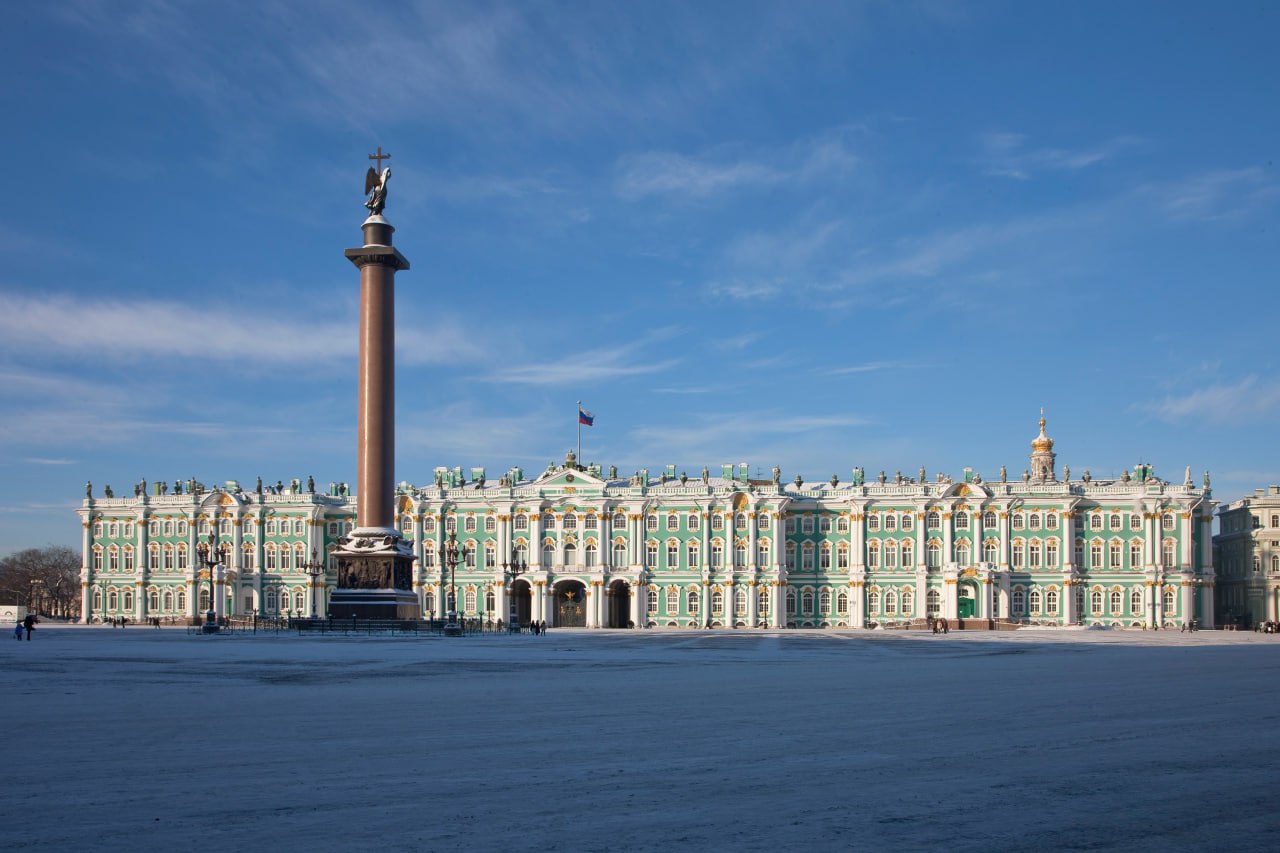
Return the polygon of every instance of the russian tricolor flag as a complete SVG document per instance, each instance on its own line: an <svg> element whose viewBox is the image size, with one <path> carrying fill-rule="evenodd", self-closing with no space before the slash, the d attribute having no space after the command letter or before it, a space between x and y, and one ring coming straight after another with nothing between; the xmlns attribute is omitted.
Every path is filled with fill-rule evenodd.
<svg viewBox="0 0 1280 853"><path fill-rule="evenodd" d="M578 410L579 424L589 426L593 426L594 418L593 414L585 410L579 405Z"/></svg>

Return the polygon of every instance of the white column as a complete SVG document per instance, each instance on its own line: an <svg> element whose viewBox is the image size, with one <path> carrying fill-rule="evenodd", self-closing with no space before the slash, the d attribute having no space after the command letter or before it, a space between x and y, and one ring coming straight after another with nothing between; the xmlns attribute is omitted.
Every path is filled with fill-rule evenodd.
<svg viewBox="0 0 1280 853"><path fill-rule="evenodd" d="M785 592L787 584L785 580L781 578L771 584L771 627L778 628L785 628L787 623L786 601Z"/></svg>
<svg viewBox="0 0 1280 853"><path fill-rule="evenodd" d="M546 570L542 563L542 548L544 535L543 524L543 517L541 509L536 509L530 520L532 539L528 561L532 570ZM536 608L531 615L531 620L538 619Z"/></svg>
<svg viewBox="0 0 1280 853"><path fill-rule="evenodd" d="M640 583L629 587L630 593L629 611L631 624L637 627L642 626L647 618L645 611L645 606L647 602L647 585Z"/></svg>
<svg viewBox="0 0 1280 853"><path fill-rule="evenodd" d="M92 583L94 579L92 572L92 515L87 513L82 523L82 562L80 579L82 604L80 622L87 625L93 617L92 606Z"/></svg>
<svg viewBox="0 0 1280 853"><path fill-rule="evenodd" d="M954 552L953 513L949 511L940 513L943 527L943 560L943 565L955 561Z"/></svg>
<svg viewBox="0 0 1280 853"><path fill-rule="evenodd" d="M747 623L751 628L759 627L759 583L756 579L749 580L748 595L748 603L749 611Z"/></svg>
<svg viewBox="0 0 1280 853"><path fill-rule="evenodd" d="M602 595L602 587L600 581L589 579L585 588L587 597L586 606L586 628L598 628L600 625L598 617Z"/></svg>
<svg viewBox="0 0 1280 853"><path fill-rule="evenodd" d="M613 570L612 550L613 546L612 525L612 514L607 508L601 510L601 515L599 521L600 539L599 563L606 571Z"/></svg>
<svg viewBox="0 0 1280 853"><path fill-rule="evenodd" d="M1193 567L1193 550L1192 517L1190 512L1185 510L1180 513L1180 535L1181 539L1180 548L1180 571L1191 571Z"/></svg>
<svg viewBox="0 0 1280 853"><path fill-rule="evenodd" d="M1149 577L1146 583L1146 590L1147 594L1146 607L1147 612L1146 616L1147 628L1159 626L1158 617L1156 609L1156 602L1159 596L1159 585Z"/></svg>
<svg viewBox="0 0 1280 853"><path fill-rule="evenodd" d="M701 601L701 607L698 616L700 625L706 626L713 618L711 610L709 572L705 572L703 576L700 595Z"/></svg>
<svg viewBox="0 0 1280 853"><path fill-rule="evenodd" d="M1180 592L1180 602L1181 612L1179 620L1181 624L1189 624L1194 617L1195 597L1194 599L1195 585L1190 572L1182 576ZM1268 594L1268 606L1272 612L1268 616L1268 620L1274 620L1274 596Z"/></svg>
<svg viewBox="0 0 1280 853"><path fill-rule="evenodd" d="M1010 523L1008 506L1006 506L999 513L999 528L1000 544L999 555L1000 557L999 568L1005 571L1009 570L1010 564L1011 543L1010 536Z"/></svg>
<svg viewBox="0 0 1280 853"><path fill-rule="evenodd" d="M866 624L866 614L865 595L866 581L865 574L859 573L855 579L849 582L849 592L850 622L852 628L864 628ZM918 608L923 608L924 603L917 598L917 613L921 612Z"/></svg>

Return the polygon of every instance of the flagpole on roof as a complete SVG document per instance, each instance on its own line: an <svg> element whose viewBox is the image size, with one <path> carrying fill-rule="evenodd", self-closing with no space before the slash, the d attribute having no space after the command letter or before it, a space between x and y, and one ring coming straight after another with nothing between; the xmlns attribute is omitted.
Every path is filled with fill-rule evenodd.
<svg viewBox="0 0 1280 853"><path fill-rule="evenodd" d="M578 411L576 412L575 419L577 423L577 456L578 464L581 464L581 428L582 422L581 411L581 400L577 401Z"/></svg>

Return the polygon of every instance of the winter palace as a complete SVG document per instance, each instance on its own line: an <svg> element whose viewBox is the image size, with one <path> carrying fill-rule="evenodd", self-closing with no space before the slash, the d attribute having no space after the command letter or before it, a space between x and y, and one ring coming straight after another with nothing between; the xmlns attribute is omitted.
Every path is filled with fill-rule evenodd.
<svg viewBox="0 0 1280 853"><path fill-rule="evenodd" d="M1113 481L1058 471L1042 417L1025 473L988 480L967 468L961 476L866 476L856 467L847 481L785 481L776 467L770 479L751 479L745 463L689 476L668 466L655 477L646 469L628 477L595 465L579 465L573 454L534 477L515 467L493 482L482 469L438 468L428 486L400 485L396 499L398 525L416 553L413 584L425 615L444 616L449 583L467 617L541 619L554 626L869 628L940 616L965 629L1022 623L1176 627L1196 619L1205 628L1215 623L1211 523L1215 506L1208 483L1168 482L1143 463ZM355 501L343 485L320 491L296 481L247 490L233 480L213 489L196 482L136 486L131 497L87 495L78 511L83 524L82 613L86 619L194 617L212 602L219 615L323 615L337 580L331 550L354 523ZM197 550L212 534L225 553L211 580ZM452 573L440 562L441 539L453 535L462 554Z"/></svg>

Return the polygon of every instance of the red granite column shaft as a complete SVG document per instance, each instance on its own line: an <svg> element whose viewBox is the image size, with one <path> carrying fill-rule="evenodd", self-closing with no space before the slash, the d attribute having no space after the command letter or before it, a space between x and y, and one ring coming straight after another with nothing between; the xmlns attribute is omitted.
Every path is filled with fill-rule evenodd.
<svg viewBox="0 0 1280 853"><path fill-rule="evenodd" d="M381 263L365 263L361 268L361 291L358 377L357 524L359 528L394 528L393 498L395 438L394 434L395 384L394 363L394 268Z"/></svg>

